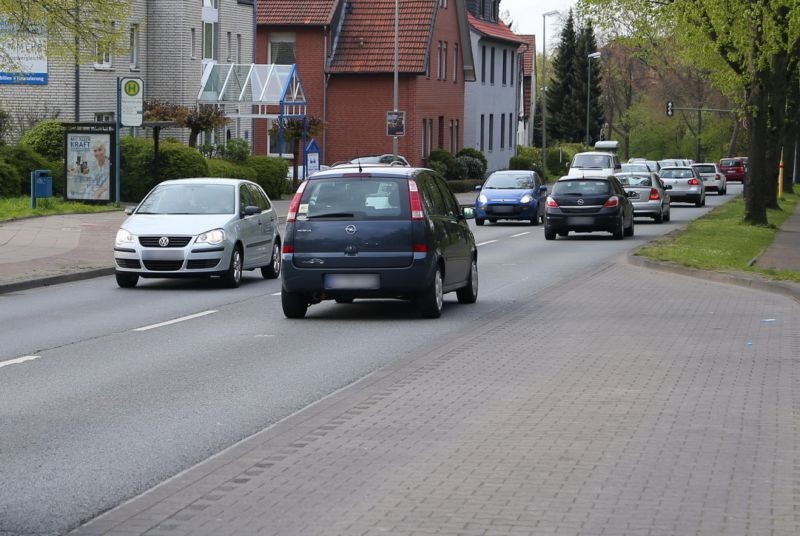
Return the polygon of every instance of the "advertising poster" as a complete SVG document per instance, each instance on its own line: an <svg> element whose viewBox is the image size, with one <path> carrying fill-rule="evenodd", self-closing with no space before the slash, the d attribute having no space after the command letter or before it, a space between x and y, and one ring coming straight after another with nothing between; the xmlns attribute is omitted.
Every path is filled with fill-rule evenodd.
<svg viewBox="0 0 800 536"><path fill-rule="evenodd" d="M111 200L111 133L77 133L67 133L66 152L66 198L70 200L80 200L107 201Z"/></svg>
<svg viewBox="0 0 800 536"><path fill-rule="evenodd" d="M46 35L44 29L25 32L21 32L6 19L0 19L0 59L7 59L14 66L0 71L0 84L44 85L48 83L48 63L46 53Z"/></svg>
<svg viewBox="0 0 800 536"><path fill-rule="evenodd" d="M387 129L387 136L396 137L405 135L405 111L390 111L386 113Z"/></svg>

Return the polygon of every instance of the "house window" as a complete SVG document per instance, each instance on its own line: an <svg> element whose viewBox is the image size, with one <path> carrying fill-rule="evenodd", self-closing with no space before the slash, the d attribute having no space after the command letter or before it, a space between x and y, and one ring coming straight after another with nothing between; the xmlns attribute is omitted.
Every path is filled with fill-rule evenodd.
<svg viewBox="0 0 800 536"><path fill-rule="evenodd" d="M226 61L231 63L232 59L232 32L227 32L227 52Z"/></svg>
<svg viewBox="0 0 800 536"><path fill-rule="evenodd" d="M505 48L503 51L502 72L502 83L504 87L507 83L507 52L508 52Z"/></svg>
<svg viewBox="0 0 800 536"><path fill-rule="evenodd" d="M481 80L482 84L486 84L486 56L487 58L486 50L486 46L482 44L481 53L482 58L481 61Z"/></svg>
<svg viewBox="0 0 800 536"><path fill-rule="evenodd" d="M190 33L190 55L191 59L195 59L196 57L196 33L195 28L191 28Z"/></svg>
<svg viewBox="0 0 800 536"><path fill-rule="evenodd" d="M236 37L237 41L237 64L241 64L242 62L242 35L238 33Z"/></svg>
<svg viewBox="0 0 800 536"><path fill-rule="evenodd" d="M431 118L432 119L428 119L428 144L426 150L426 156L430 155L432 149L433 127L433 119Z"/></svg>
<svg viewBox="0 0 800 536"><path fill-rule="evenodd" d="M115 116L114 112L98 112L94 114L95 118L95 122L110 123L115 122Z"/></svg>
<svg viewBox="0 0 800 536"><path fill-rule="evenodd" d="M454 43L453 66L453 82L456 83L458 79L458 50L459 46L458 43Z"/></svg>
<svg viewBox="0 0 800 536"><path fill-rule="evenodd" d="M217 8L217 0L203 0L203 7L212 8Z"/></svg>
<svg viewBox="0 0 800 536"><path fill-rule="evenodd" d="M130 27L129 45L130 53L130 70L139 70L139 24L135 24Z"/></svg>
<svg viewBox="0 0 800 536"><path fill-rule="evenodd" d="M433 119L423 119L423 127L422 150L422 157L426 158L430 155L432 148L433 126Z"/></svg>
<svg viewBox="0 0 800 536"><path fill-rule="evenodd" d="M211 60L216 59L216 38L215 36L217 23L203 23L202 50L202 58L204 59Z"/></svg>
<svg viewBox="0 0 800 536"><path fill-rule="evenodd" d="M449 150L452 154L456 152L455 148L454 129L454 121L450 119L449 124Z"/></svg>
<svg viewBox="0 0 800 536"><path fill-rule="evenodd" d="M513 126L513 114L509 112L508 117L508 145L510 149L514 149L513 134L514 131Z"/></svg>
<svg viewBox="0 0 800 536"><path fill-rule="evenodd" d="M444 9L448 8L448 4L447 0L439 0L439 6Z"/></svg>
<svg viewBox="0 0 800 536"><path fill-rule="evenodd" d="M112 69L112 54L110 37L113 33L114 29L114 24L112 21L110 28L105 32L100 31L100 35L96 41L95 60L94 67L97 69Z"/></svg>
<svg viewBox="0 0 800 536"><path fill-rule="evenodd" d="M491 47L490 72L490 84L494 85L495 81L495 47Z"/></svg>
<svg viewBox="0 0 800 536"><path fill-rule="evenodd" d="M444 133L445 129L444 124L444 116L438 116L438 140L437 147L440 149L444 149Z"/></svg>
<svg viewBox="0 0 800 536"><path fill-rule="evenodd" d="M510 85L513 86L514 84L515 61L516 57L514 51L511 51L510 56Z"/></svg>
<svg viewBox="0 0 800 536"><path fill-rule="evenodd" d="M505 146L505 114L500 114L500 150L504 150Z"/></svg>
<svg viewBox="0 0 800 536"><path fill-rule="evenodd" d="M485 144L484 146L485 132L485 118L484 114L481 114L480 119L480 140L479 147L482 153L483 151L484 153Z"/></svg>
<svg viewBox="0 0 800 536"><path fill-rule="evenodd" d="M454 149L454 153L458 151L459 150L460 130L459 119L455 120L455 128Z"/></svg>
<svg viewBox="0 0 800 536"><path fill-rule="evenodd" d="M283 33L270 34L269 47L269 53L270 63L285 65L296 64L296 39L295 34Z"/></svg>
<svg viewBox="0 0 800 536"><path fill-rule="evenodd" d="M493 151L493 132L494 114L489 114L488 137L488 151L491 152Z"/></svg>
<svg viewBox="0 0 800 536"><path fill-rule="evenodd" d="M442 77L443 80L446 80L447 70L447 50L448 46L446 41L443 44L443 52L442 56L443 60Z"/></svg>
<svg viewBox="0 0 800 536"><path fill-rule="evenodd" d="M437 51L437 80L441 80L442 76L442 55L443 45L442 41L439 41Z"/></svg>

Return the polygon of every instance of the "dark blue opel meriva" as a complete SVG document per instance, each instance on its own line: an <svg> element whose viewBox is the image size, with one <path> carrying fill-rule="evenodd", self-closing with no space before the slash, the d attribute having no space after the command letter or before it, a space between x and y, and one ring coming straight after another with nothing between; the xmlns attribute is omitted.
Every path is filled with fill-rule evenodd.
<svg viewBox="0 0 800 536"><path fill-rule="evenodd" d="M433 318L441 316L444 293L456 291L459 303L475 303L478 290L477 247L466 220L475 216L471 208L462 209L444 179L435 172L427 169L403 167L345 165L315 174L303 183L293 199L288 212L283 254L282 307L287 318L304 318L309 305L332 299L344 304L363 298L396 298L416 301L423 316Z"/></svg>

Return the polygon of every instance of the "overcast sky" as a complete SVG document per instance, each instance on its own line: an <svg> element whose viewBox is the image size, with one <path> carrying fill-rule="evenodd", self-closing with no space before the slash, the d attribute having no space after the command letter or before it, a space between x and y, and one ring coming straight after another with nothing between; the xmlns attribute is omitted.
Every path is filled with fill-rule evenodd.
<svg viewBox="0 0 800 536"><path fill-rule="evenodd" d="M558 10L565 15L570 7L575 6L576 0L501 0L500 7L501 12L508 11L515 25L514 29L516 33L525 34L532 34L536 35L537 50L541 53L542 39L542 13L554 10ZM547 31L546 40L549 52L557 41L561 29L559 16L554 15L547 17Z"/></svg>

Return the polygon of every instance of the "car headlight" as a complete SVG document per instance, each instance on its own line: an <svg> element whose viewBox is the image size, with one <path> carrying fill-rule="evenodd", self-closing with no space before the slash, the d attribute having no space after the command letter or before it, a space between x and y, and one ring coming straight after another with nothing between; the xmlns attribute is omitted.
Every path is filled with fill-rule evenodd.
<svg viewBox="0 0 800 536"><path fill-rule="evenodd" d="M530 203L533 199L533 197L529 194L525 194L525 195L521 197L520 201L522 204L526 204Z"/></svg>
<svg viewBox="0 0 800 536"><path fill-rule="evenodd" d="M481 194L478 196L478 200L480 204L485 204L488 202L488 198L483 194Z"/></svg>
<svg viewBox="0 0 800 536"><path fill-rule="evenodd" d="M224 242L225 238L225 233L223 229L215 229L203 233L198 236L196 243L205 243L215 245Z"/></svg>
<svg viewBox="0 0 800 536"><path fill-rule="evenodd" d="M116 234L115 243L116 246L121 246L127 244L134 243L135 239L134 235L125 229L121 227Z"/></svg>

